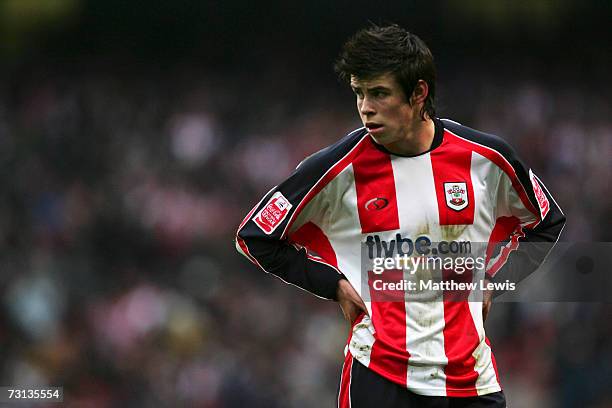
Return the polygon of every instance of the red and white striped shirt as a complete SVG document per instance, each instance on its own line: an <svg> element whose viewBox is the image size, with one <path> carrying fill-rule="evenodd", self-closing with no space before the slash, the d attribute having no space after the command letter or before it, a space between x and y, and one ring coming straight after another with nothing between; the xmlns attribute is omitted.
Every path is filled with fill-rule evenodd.
<svg viewBox="0 0 612 408"><path fill-rule="evenodd" d="M479 132L448 120L434 119L436 131L431 149L420 155L408 157L391 154L375 142L365 129L358 129L327 148L307 158L289 178L266 194L241 223L236 240L237 249L259 267L289 283L325 298L334 299L338 280L346 277L365 301L369 314L360 316L354 324L347 348L354 358L380 375L420 395L466 397L501 391L493 353L484 332L481 301L412 301L407 297L401 301L376 301L371 283L363 271L362 248L374 235L378 243L406 237L413 240L423 236L432 242L465 241L488 243L486 273L492 281L519 280L538 268L552 246L526 253L526 242L556 242L564 225L565 217L541 181L519 161L512 149L500 138Z"/></svg>

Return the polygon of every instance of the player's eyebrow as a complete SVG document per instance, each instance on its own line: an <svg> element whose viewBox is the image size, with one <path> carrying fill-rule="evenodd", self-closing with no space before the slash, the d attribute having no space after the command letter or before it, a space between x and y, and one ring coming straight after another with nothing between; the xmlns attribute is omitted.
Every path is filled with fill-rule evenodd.
<svg viewBox="0 0 612 408"><path fill-rule="evenodd" d="M368 92L379 91L390 91L390 88L380 85L376 86L375 86L368 88L366 88ZM352 91L360 90L363 88L362 87L358 85L354 84L350 84L350 87L354 90Z"/></svg>
<svg viewBox="0 0 612 408"><path fill-rule="evenodd" d="M378 91L389 91L390 89L390 88L380 85L379 86L375 86L367 89L369 92Z"/></svg>

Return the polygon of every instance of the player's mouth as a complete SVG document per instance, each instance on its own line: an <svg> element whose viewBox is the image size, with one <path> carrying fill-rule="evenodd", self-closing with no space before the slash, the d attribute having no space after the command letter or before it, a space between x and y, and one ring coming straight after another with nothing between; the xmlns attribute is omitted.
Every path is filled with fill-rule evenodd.
<svg viewBox="0 0 612 408"><path fill-rule="evenodd" d="M379 133L383 130L384 126L381 124L373 122L367 122L365 125L366 128L370 134L374 134Z"/></svg>

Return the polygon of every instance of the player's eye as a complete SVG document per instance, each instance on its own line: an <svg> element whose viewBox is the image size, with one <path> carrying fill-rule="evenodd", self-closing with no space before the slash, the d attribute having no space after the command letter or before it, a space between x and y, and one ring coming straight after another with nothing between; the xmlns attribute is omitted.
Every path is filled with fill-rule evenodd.
<svg viewBox="0 0 612 408"><path fill-rule="evenodd" d="M387 96L387 92L378 90L376 90L372 92L372 96L376 98L382 98L386 96Z"/></svg>

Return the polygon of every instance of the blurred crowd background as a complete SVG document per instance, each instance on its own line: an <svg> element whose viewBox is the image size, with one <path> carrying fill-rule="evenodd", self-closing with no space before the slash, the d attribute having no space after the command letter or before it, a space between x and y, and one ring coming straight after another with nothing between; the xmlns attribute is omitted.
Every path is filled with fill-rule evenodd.
<svg viewBox="0 0 612 408"><path fill-rule="evenodd" d="M242 407L333 407L348 329L335 302L324 302L259 271L234 251L233 235L244 214L274 185L283 180L301 160L360 125L351 92L336 80L331 65L345 38L370 22L397 22L418 34L432 48L438 67L437 115L507 138L548 187L569 219L561 240L572 242L611 241L612 88L609 22L612 12L609 2L537 1L523 2L451 1L431 5L397 1L378 6L370 2L311 2L307 4L240 2L77 0L3 0L0 7L0 385L64 385L66 406L86 407L151 406ZM609 302L496 303L486 325L511 407L612 407L612 308Z"/></svg>

